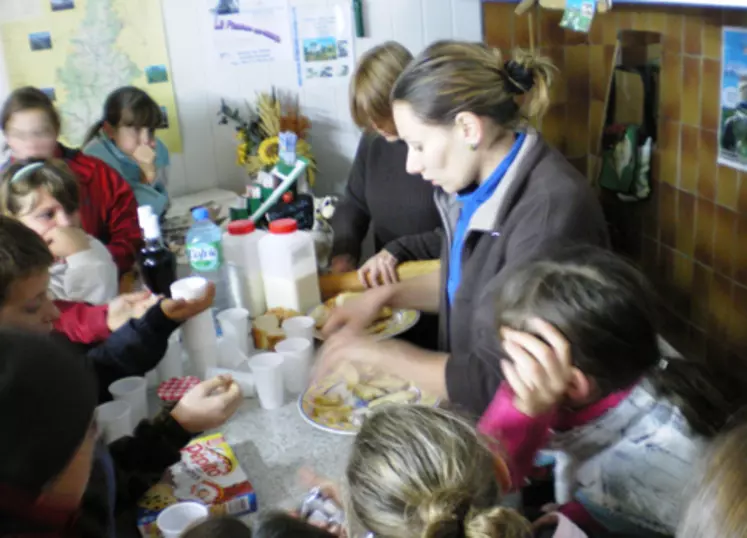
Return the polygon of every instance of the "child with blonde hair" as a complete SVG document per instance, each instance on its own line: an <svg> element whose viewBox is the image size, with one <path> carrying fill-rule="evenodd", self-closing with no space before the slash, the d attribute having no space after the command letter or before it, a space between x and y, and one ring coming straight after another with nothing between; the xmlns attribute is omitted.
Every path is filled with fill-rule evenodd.
<svg viewBox="0 0 747 538"><path fill-rule="evenodd" d="M584 538L584 534L561 515L552 515L538 524L533 525L514 509L499 505L503 495L510 487L509 470L496 448L478 434L472 424L448 410L421 406L392 406L377 409L367 418L355 440L346 472L343 499L348 519L348 536L356 536L359 531L368 531L381 538L529 538L534 536L564 538Z"/></svg>
<svg viewBox="0 0 747 538"><path fill-rule="evenodd" d="M118 271L112 256L103 244L80 228L78 180L63 160L52 160L13 164L5 172L0 190L0 212L16 219L34 231L46 242L56 261L50 269L50 292L55 299L85 302L93 304L104 304L118 295Z"/></svg>
<svg viewBox="0 0 747 538"><path fill-rule="evenodd" d="M744 461L747 450L747 423L743 422L716 439L698 466L677 532L677 538L699 538L703 537L742 538L747 535L747 468Z"/></svg>

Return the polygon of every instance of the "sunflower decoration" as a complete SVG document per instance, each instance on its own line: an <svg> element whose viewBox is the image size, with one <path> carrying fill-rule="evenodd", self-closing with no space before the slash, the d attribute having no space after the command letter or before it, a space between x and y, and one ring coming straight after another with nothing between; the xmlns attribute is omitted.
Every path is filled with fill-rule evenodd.
<svg viewBox="0 0 747 538"><path fill-rule="evenodd" d="M270 92L259 93L254 107L249 107L250 121L245 121L237 110L232 110L222 100L220 113L220 124L235 123L237 132L237 164L244 167L252 177L261 171L270 171L279 161L279 133L293 131L297 136L296 154L307 159L310 163L307 172L309 185L313 186L316 172L316 164L311 147L307 139L311 125L309 118L301 114L297 97L281 97L274 89Z"/></svg>

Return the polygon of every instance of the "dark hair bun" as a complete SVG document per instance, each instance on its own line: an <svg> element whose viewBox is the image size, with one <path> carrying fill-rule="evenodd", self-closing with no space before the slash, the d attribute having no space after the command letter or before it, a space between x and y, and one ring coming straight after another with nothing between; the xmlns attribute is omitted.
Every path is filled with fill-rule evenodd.
<svg viewBox="0 0 747 538"><path fill-rule="evenodd" d="M508 91L513 94L520 95L529 92L532 88L534 84L534 73L533 69L514 60L509 60L504 64L505 80Z"/></svg>

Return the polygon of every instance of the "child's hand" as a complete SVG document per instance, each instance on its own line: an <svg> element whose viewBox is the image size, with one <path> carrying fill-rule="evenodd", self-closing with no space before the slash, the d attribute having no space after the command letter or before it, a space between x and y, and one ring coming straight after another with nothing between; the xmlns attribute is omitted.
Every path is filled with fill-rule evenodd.
<svg viewBox="0 0 747 538"><path fill-rule="evenodd" d="M183 322L206 310L212 306L215 296L215 284L209 281L206 289L202 296L192 300L178 299L164 299L161 303L161 308L164 314L170 319L176 322Z"/></svg>
<svg viewBox="0 0 747 538"><path fill-rule="evenodd" d="M85 251L90 249L89 237L82 229L74 227L64 227L58 226L46 233L44 237L53 255L57 258L66 258L74 254Z"/></svg>
<svg viewBox="0 0 747 538"><path fill-rule="evenodd" d="M147 183L152 183L155 179L157 174L156 173L155 161L156 155L155 151L148 145L139 145L134 152L132 156L137 162L143 173L143 177Z"/></svg>
<svg viewBox="0 0 747 538"><path fill-rule="evenodd" d="M529 327L539 338L530 334L506 328L501 329L504 349L511 360L503 360L501 366L503 373L515 396L514 403L517 409L528 416L535 417L548 412L562 402L571 382L573 374L570 345L564 337L551 325L541 320L535 319L530 322Z"/></svg>
<svg viewBox="0 0 747 538"><path fill-rule="evenodd" d="M243 397L240 387L228 376L219 376L203 382L189 390L182 398L170 414L187 432L196 433L221 426L233 415L240 405Z"/></svg>
<svg viewBox="0 0 747 538"><path fill-rule="evenodd" d="M146 311L158 302L159 297L152 294L148 290L121 295L113 299L109 304L107 315L107 325L112 332L117 330L131 319L136 319L142 317Z"/></svg>

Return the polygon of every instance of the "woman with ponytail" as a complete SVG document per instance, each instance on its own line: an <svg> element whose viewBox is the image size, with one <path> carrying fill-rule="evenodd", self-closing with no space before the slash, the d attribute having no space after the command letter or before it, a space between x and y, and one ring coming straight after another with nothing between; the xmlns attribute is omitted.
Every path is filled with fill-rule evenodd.
<svg viewBox="0 0 747 538"><path fill-rule="evenodd" d="M497 352L500 348L493 327L492 290L501 288L514 266L543 256L549 247L561 242L608 245L607 231L600 205L586 179L556 150L550 147L529 124L529 119L539 119L548 107L554 68L548 60L531 52L515 50L510 58L480 43L442 41L431 44L406 67L395 83L391 95L393 119L399 136L407 145L406 170L435 185L435 199L444 232L441 253L441 271L370 290L334 311L323 330L328 338L321 357L320 371L331 370L341 361L361 361L385 371L396 371L418 386L479 416L491 401L502 379ZM377 342L363 335L382 307L411 308L439 315L439 352L427 351L400 341Z"/></svg>
<svg viewBox="0 0 747 538"><path fill-rule="evenodd" d="M510 477L506 465L494 446L478 434L472 424L447 410L420 406L386 406L372 413L365 421L355 441L347 467L342 497L345 504L349 536L357 536L359 532L367 531L380 538L586 538L584 534L562 515L551 514L534 526L514 509L500 506L501 497L510 487Z"/></svg>
<svg viewBox="0 0 747 538"><path fill-rule="evenodd" d="M518 270L495 295L496 324L507 359L501 362L505 380L479 424L480 431L500 441L508 453L514 483L519 484L529 472L538 449L555 451L555 502L582 527L643 536L673 536L680 516L684 491L694 465L703 448L747 402L747 384L738 371L727 371L714 361L705 363L681 357L663 357L660 350L656 318L657 304L645 278L636 269L610 252L590 247L579 247L560 251Z"/></svg>

